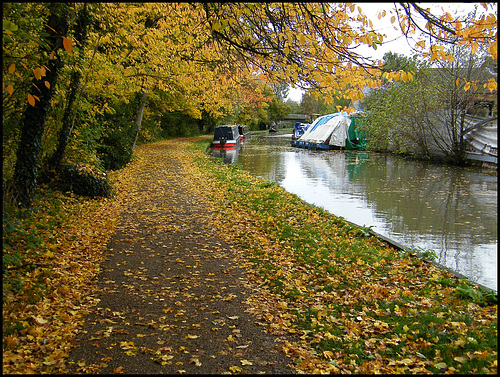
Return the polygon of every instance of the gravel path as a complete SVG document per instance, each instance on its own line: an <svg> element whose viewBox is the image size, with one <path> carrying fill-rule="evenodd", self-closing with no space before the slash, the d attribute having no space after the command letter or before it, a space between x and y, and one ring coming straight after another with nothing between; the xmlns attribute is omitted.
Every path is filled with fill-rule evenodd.
<svg viewBox="0 0 500 377"><path fill-rule="evenodd" d="M238 266L232 246L224 242L211 225L211 214L206 211L188 183L190 178L184 171L179 156L178 140L141 147L138 152L140 159L134 162L130 178L134 188L123 202L124 210L115 236L108 246L108 256L97 282L99 303L85 319L85 323L76 338L76 346L70 354L67 365L71 373L187 373L254 373L290 374L295 372L289 365L292 360L280 351L280 338L265 332L269 325L260 321L245 302L250 297L253 288L247 282L245 271Z"/></svg>

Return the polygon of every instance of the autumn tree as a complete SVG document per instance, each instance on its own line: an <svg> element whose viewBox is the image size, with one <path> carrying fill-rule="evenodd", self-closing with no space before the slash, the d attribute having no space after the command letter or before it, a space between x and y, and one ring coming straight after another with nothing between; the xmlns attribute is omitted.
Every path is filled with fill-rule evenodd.
<svg viewBox="0 0 500 377"><path fill-rule="evenodd" d="M375 48L384 42L384 36L373 29L371 20L353 3L99 3L86 6L79 4L70 7L59 4L4 5L4 9L21 9L33 25L35 39L40 40L37 49L25 45L22 39L4 45L4 53L16 44L16 50L37 55L38 61L24 70L34 79L23 82L35 91L24 96L25 120L37 117L36 136L24 125L20 144L8 139L7 146L13 150L17 148L15 181L27 205L36 185L36 177L41 154L54 155L53 162L61 159L86 160L99 166L98 143L104 144L111 136L130 152L141 134L152 134L161 131L159 116L164 111L179 111L197 120L205 113L213 119L227 119L249 106L253 101L250 96L240 97L235 95L246 82L261 81L278 85L291 84L322 93L326 103L332 103L339 92L348 100L357 100L363 97L362 87L380 85L379 64L356 53L355 48L361 44ZM423 28L433 45L418 44L431 59L451 61L452 55L440 45L449 42L475 49L480 40L484 42L491 57L496 58L496 17L491 4L485 4L486 14L470 20L467 25L447 13L436 15L413 3L397 3L390 20L406 35L418 30L417 14L429 20ZM88 9L91 22L86 39L83 35L85 28L73 30L74 40L67 37L67 29L47 27L48 38L36 38L46 32L35 27L55 17L64 18L65 9ZM23 87L11 79L19 72L12 53L4 62L4 89L12 99ZM60 44L70 50L74 41L77 59L83 59L81 69L72 59L60 60ZM4 23L4 37L24 22L11 11ZM411 80L411 75L403 70L385 72L386 80ZM54 85L58 72L63 72L65 80L61 85ZM17 107L11 100L8 116L14 118ZM72 120L59 133L63 117ZM82 78L77 69L84 70L85 82L77 89ZM496 90L496 80L488 83L487 90ZM50 105L59 110L48 117ZM45 94L55 92L53 104ZM13 125L9 136L18 132ZM268 100L259 94L262 105ZM103 150L108 152L114 147L110 145ZM45 135L46 119L49 126Z"/></svg>
<svg viewBox="0 0 500 377"><path fill-rule="evenodd" d="M49 7L50 14L47 21L45 44L41 46L41 53L49 57L48 63L35 76L32 82L33 88L28 96L30 105L26 107L22 121L20 142L17 151L17 156L13 179L19 202L22 207L29 207L35 192L37 176L39 167L39 158L42 151L42 140L44 132L45 121L51 108L51 101L61 65L61 58L59 52L63 47L63 42L68 30L68 14L69 10L67 5L52 3Z"/></svg>
<svg viewBox="0 0 500 377"><path fill-rule="evenodd" d="M453 46L452 51L454 58L453 62L439 61L436 68L430 68L425 71L427 87L433 87L436 94L433 98L435 104L439 106L437 111L431 113L427 112L423 122L427 137L434 146L449 159L458 164L464 163L466 151L466 136L473 128L471 114L476 101L480 101L482 93L487 92L484 88L492 80L497 79L486 69L482 68L485 62L485 50L480 47L475 53L460 46Z"/></svg>
<svg viewBox="0 0 500 377"><path fill-rule="evenodd" d="M408 153L414 153L425 156L440 154L459 164L464 162L466 150L465 135L471 130L468 118L468 109L478 97L478 93L493 91L496 80L486 69L480 69L491 57L491 47L486 39L479 38L469 47L465 43L447 44L445 49L439 50L446 59L439 59L432 55L427 55L419 61L396 54L389 53L384 56L384 63L381 70L384 77L390 78L393 72L404 69L413 79L398 83L385 82L381 89L372 91L366 102L370 111L369 121L364 125L371 138L371 148ZM472 21L476 14L472 13L468 16Z"/></svg>

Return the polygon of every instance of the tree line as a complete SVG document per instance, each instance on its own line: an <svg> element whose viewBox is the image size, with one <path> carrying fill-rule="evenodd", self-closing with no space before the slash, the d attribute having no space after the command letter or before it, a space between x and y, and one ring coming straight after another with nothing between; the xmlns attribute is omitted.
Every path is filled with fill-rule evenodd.
<svg viewBox="0 0 500 377"><path fill-rule="evenodd" d="M229 121L247 124L257 124L283 112L283 83L302 87L332 103L339 97L353 102L363 97L363 88L382 86L381 63L359 55L351 47L362 44L374 48L384 43L384 36L372 28L372 23L359 6L348 3L3 3L3 189L19 207L30 207L39 182L46 182L87 195L108 195L109 189L103 170L120 168L129 161L137 142L196 132L210 132L218 123ZM496 11L492 4L484 4L485 14L466 23L446 13L435 15L413 3L397 3L392 14L385 16L406 35L416 32L419 26L416 16L422 16L428 21L424 28L428 38L420 42L421 53L437 61L451 61L454 55L442 47L446 42L474 49L484 45L489 55L496 60ZM385 80L404 81L409 77L404 69L398 68L389 72Z"/></svg>

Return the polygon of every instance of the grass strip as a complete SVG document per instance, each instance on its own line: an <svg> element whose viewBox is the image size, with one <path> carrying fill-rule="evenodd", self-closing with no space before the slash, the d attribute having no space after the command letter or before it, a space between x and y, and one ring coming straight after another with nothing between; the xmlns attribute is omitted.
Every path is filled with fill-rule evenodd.
<svg viewBox="0 0 500 377"><path fill-rule="evenodd" d="M270 304L256 300L270 320L270 331L278 334L287 332L298 335L299 341L285 344L282 350L295 357L296 369L301 372L366 373L497 373L497 308L496 297L467 282L416 257L406 254L402 255L385 243L328 212L304 202L272 182L257 179L235 165L224 165L220 160L201 153L207 148L206 140L190 144L190 161L186 161L185 167L198 185L198 191L206 197L211 209L219 214L215 224L230 242L236 243L248 268L254 272L254 280L275 297Z"/></svg>

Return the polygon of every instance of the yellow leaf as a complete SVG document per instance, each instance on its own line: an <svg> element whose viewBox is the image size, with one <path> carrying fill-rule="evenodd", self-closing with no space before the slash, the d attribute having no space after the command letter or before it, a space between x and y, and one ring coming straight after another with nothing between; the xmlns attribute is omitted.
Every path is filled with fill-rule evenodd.
<svg viewBox="0 0 500 377"><path fill-rule="evenodd" d="M48 321L43 319L39 317L32 316L32 318L36 324L41 325L43 325L47 323Z"/></svg>
<svg viewBox="0 0 500 377"><path fill-rule="evenodd" d="M40 80L42 76L42 71L40 67L38 67L33 70L34 75L37 80Z"/></svg>
<svg viewBox="0 0 500 377"><path fill-rule="evenodd" d="M435 368L440 369L445 369L447 368L447 364L443 362L439 363L438 363L434 365Z"/></svg>
<svg viewBox="0 0 500 377"><path fill-rule="evenodd" d="M66 51L71 54L72 52L72 45L71 41L67 38L66 37L62 37L63 39L63 46Z"/></svg>
<svg viewBox="0 0 500 377"><path fill-rule="evenodd" d="M228 341L235 341L235 340L232 335L229 335L227 338Z"/></svg>
<svg viewBox="0 0 500 377"><path fill-rule="evenodd" d="M397 362L400 364L408 365L413 363L413 360L408 358L404 359L403 359Z"/></svg>
<svg viewBox="0 0 500 377"><path fill-rule="evenodd" d="M458 86L460 81L460 78L457 78L456 81L455 85Z"/></svg>
<svg viewBox="0 0 500 377"><path fill-rule="evenodd" d="M50 83L47 81L44 82L44 83L47 88L50 89Z"/></svg>
<svg viewBox="0 0 500 377"><path fill-rule="evenodd" d="M488 51L492 56L497 54L497 44L495 43L493 43L488 47Z"/></svg>
<svg viewBox="0 0 500 377"><path fill-rule="evenodd" d="M334 354L332 353L334 352L328 351L323 351L323 354L325 358L330 359L332 358Z"/></svg>
<svg viewBox="0 0 500 377"><path fill-rule="evenodd" d="M185 336L185 339L196 339L200 336L195 335L191 335L189 334Z"/></svg>
<svg viewBox="0 0 500 377"><path fill-rule="evenodd" d="M469 90L471 85L470 82L467 82L464 87L464 91L468 91Z"/></svg>
<svg viewBox="0 0 500 377"><path fill-rule="evenodd" d="M14 90L12 85L8 85L6 88L7 92L11 95L12 95Z"/></svg>
<svg viewBox="0 0 500 377"><path fill-rule="evenodd" d="M403 329L406 333L409 329L410 328L406 325L405 326L404 324Z"/></svg>
<svg viewBox="0 0 500 377"><path fill-rule="evenodd" d="M465 357L461 356L457 357L454 357L454 360L460 363L464 363L468 361L469 360Z"/></svg>
<svg viewBox="0 0 500 377"><path fill-rule="evenodd" d="M15 63L13 63L9 66L8 71L9 73L13 73L15 70Z"/></svg>
<svg viewBox="0 0 500 377"><path fill-rule="evenodd" d="M247 360L241 360L241 364L244 366L246 365L250 366L253 365L252 362L251 362Z"/></svg>
<svg viewBox="0 0 500 377"><path fill-rule="evenodd" d="M492 79L491 78L487 85L487 86L491 93L492 92L497 89L497 83Z"/></svg>

